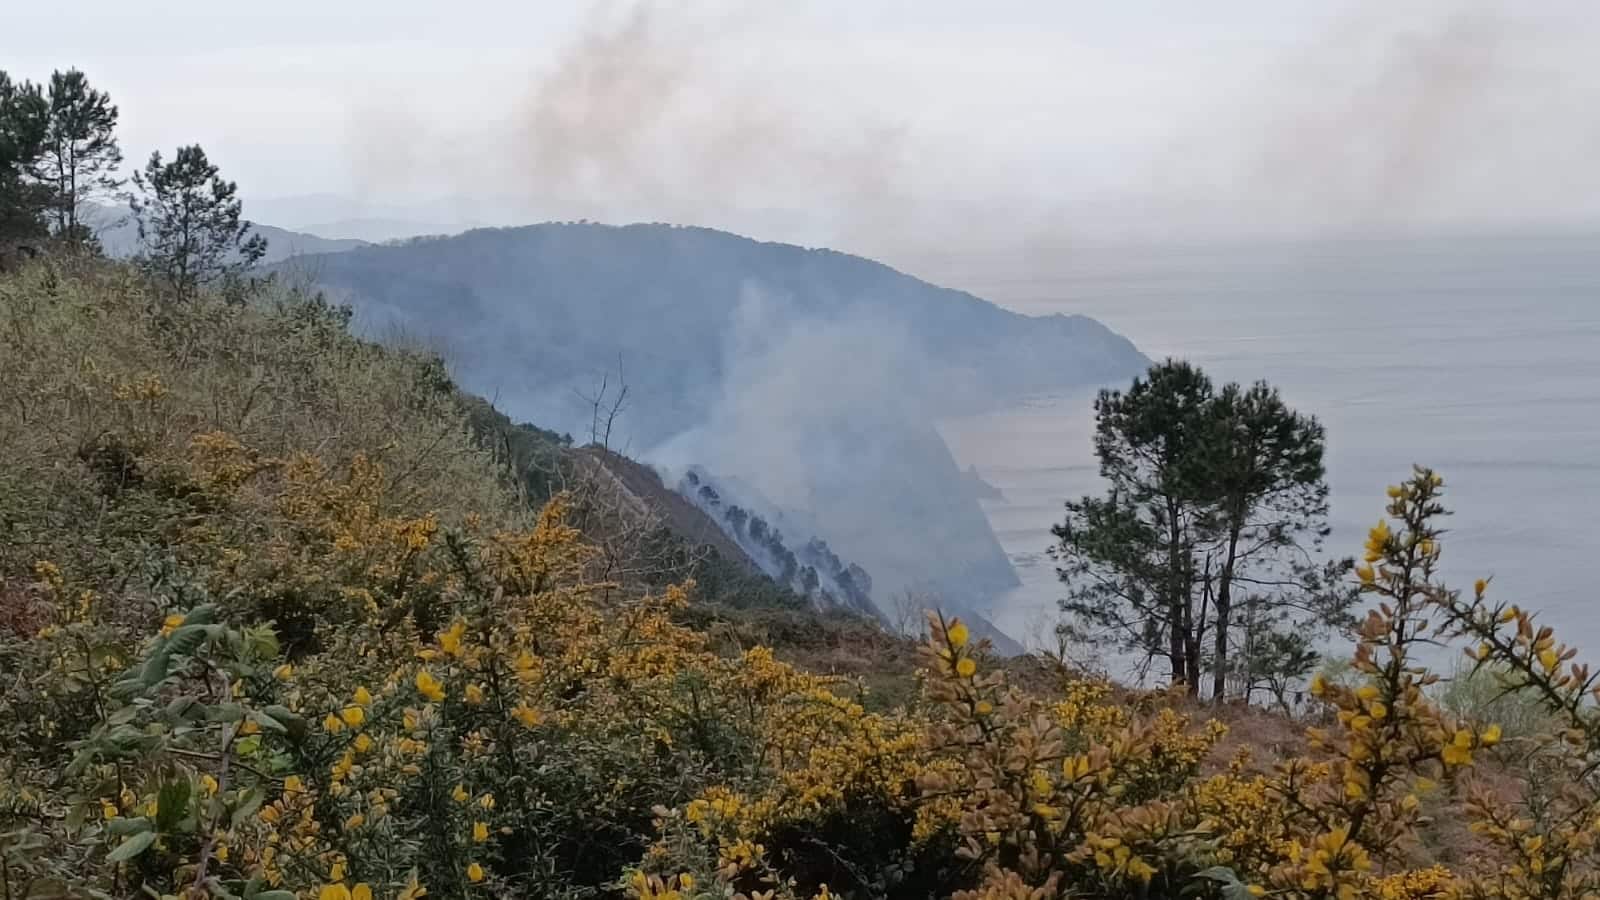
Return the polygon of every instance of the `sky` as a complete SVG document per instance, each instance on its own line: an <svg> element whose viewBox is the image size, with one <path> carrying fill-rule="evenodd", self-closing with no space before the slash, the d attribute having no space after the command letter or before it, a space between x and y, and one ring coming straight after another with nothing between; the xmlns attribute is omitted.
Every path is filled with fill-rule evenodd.
<svg viewBox="0 0 1600 900"><path fill-rule="evenodd" d="M761 237L858 249L1058 246L1077 241L1446 228L1513 228L1600 223L1600 20L1586 2L1262 0L1083 2L1076 0L732 2L413 2L409 0L284 0L271 4L80 0L70 24L45 3L8 11L0 35L0 64L15 77L42 79L54 68L80 67L120 105L122 144L130 162L195 141L240 185L248 217L296 228L358 218L393 218L442 227L551 220L670 221L717 226Z"/></svg>

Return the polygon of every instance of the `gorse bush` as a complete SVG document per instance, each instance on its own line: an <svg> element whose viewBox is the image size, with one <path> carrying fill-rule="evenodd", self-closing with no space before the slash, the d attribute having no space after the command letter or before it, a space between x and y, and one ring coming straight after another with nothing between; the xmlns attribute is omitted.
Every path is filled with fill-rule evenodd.
<svg viewBox="0 0 1600 900"><path fill-rule="evenodd" d="M1309 686L1327 713L1299 749L1272 760L1222 750L1228 727L1194 717L1184 691L1134 692L1062 671L1020 679L958 620L930 619L918 679L883 697L696 628L695 585L612 581L562 492L534 511L519 503L528 485L481 446L437 361L352 339L337 309L276 288L240 307L202 296L175 309L157 302L125 268L93 265L78 272L39 267L0 281L0 447L0 848L0 898L213 897L265 900L403 900L516 896L658 898L956 896L975 898L1582 898L1600 893L1597 679L1525 611L1439 584L1443 480L1425 469L1394 489L1354 577L1369 602L1348 677ZM1441 703L1452 691L1415 658L1419 644L1445 639L1471 646L1464 684L1492 676L1499 690L1540 706L1556 727L1502 728L1477 704ZM1448 813L1473 824L1470 853L1430 844L1436 818ZM783 628L807 627L789 610Z"/></svg>

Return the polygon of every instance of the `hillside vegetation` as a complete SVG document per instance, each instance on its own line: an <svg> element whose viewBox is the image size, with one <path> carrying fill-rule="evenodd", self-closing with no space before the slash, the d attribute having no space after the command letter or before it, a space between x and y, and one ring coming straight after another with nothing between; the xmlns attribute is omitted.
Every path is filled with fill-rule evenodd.
<svg viewBox="0 0 1600 900"><path fill-rule="evenodd" d="M316 298L267 286L239 303L205 294L174 304L120 264L45 260L0 278L0 724L0 880L6 900L137 896L349 900L508 896L677 898L858 896L1295 898L1586 897L1600 890L1594 677L1524 611L1437 584L1443 480L1426 469L1394 488L1355 577L1372 601L1350 677L1311 685L1324 716L1300 746L1216 760L1227 726L1192 720L1181 695L1128 693L1057 669L1001 666L961 621L930 619L916 679L845 680L791 665L664 573L625 566L602 515L581 526L584 487L539 464L563 439L504 419L456 391L433 356L351 338L342 314ZM1436 633L1467 638L1506 690L1542 704L1560 737L1510 737L1497 724L1443 712L1413 649ZM805 610L774 608L766 622L825 653L837 626ZM1436 840L1441 813L1473 822L1471 851ZM892 658L898 642L863 637L863 652Z"/></svg>
<svg viewBox="0 0 1600 900"><path fill-rule="evenodd" d="M495 401L516 416L577 434L588 434L600 385L628 390L610 444L669 469L672 484L697 465L721 482L743 482L751 495L741 505L759 503L797 551L817 540L833 547L871 576L872 589L855 605L888 614L891 600L907 591L939 597L949 607L982 610L1019 580L935 425L938 418L1013 401L1024 393L1119 381L1140 371L1148 361L1125 339L1084 316L1025 317L966 293L937 287L876 262L838 252L765 242L704 228L547 223L298 257L277 270L317 285L355 308L358 327L372 334L406 333L443 350L464 386ZM781 564L766 571L787 584Z"/></svg>
<svg viewBox="0 0 1600 900"><path fill-rule="evenodd" d="M845 897L1378 900L1600 897L1600 679L1526 609L1440 583L1445 479L1421 466L1393 487L1358 561L1318 562L1327 513L1321 423L1286 406L1271 385L1217 385L1192 365L1170 360L1096 399L1095 446L1107 492L1069 501L1055 548L1067 594L1062 641L1108 640L1170 665L1171 690L1123 689L1045 658L999 659L975 622L932 610L916 642L856 613L895 565L969 575L995 552L968 485L930 424L937 414L1010 391L1131 375L1144 359L1088 319L1020 317L863 260L692 229L536 226L316 257L363 302L386 302L418 331L468 339L469 381L509 371L519 417L619 346L644 365L640 436L674 436L662 455L701 466L687 498L606 443L575 447L568 416L523 423L458 388L439 356L393 335L385 346L352 335L350 311L260 272L268 248L243 216L237 189L195 144L152 154L131 180L139 248L129 263L107 262L86 214L122 189L116 106L74 69L39 85L0 75L0 823L0 900L399 900L521 897L770 900ZM796 533L795 501L826 493L848 542ZM1309 679L1318 633L1351 624L1354 658ZM1418 650L1441 644L1470 648L1448 679L1422 665ZM1267 691L1285 715L1224 701ZM598 399L581 402L596 436L612 434Z"/></svg>

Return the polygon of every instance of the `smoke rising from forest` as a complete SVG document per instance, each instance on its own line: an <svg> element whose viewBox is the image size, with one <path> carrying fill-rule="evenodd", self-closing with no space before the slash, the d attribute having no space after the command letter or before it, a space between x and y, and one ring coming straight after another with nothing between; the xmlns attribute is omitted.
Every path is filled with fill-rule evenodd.
<svg viewBox="0 0 1600 900"><path fill-rule="evenodd" d="M963 373L930 356L901 325L864 307L825 317L796 315L785 297L749 283L724 341L723 377L705 421L646 453L645 458L676 474L701 465L714 475L756 486L766 502L806 517L816 534L860 561L873 576L877 599L921 582L1007 584L1010 569L971 498L927 498L929 491L960 495L964 484L933 424L937 415L984 398L982 389ZM928 523L925 511L946 504L942 522ZM942 555L943 570L928 564Z"/></svg>

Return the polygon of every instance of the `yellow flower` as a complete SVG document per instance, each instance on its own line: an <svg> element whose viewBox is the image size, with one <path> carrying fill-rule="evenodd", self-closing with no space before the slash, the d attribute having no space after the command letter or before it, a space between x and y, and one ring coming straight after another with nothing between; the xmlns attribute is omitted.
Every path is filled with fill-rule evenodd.
<svg viewBox="0 0 1600 900"><path fill-rule="evenodd" d="M1555 670L1559 662L1559 655L1552 649L1545 649L1538 654L1539 661L1545 670L1552 672Z"/></svg>
<svg viewBox="0 0 1600 900"><path fill-rule="evenodd" d="M1475 595L1482 596L1486 591L1488 584L1486 579L1479 578L1475 581L1474 586Z"/></svg>
<svg viewBox="0 0 1600 900"><path fill-rule="evenodd" d="M363 733L357 736L354 742L354 748L357 752L364 753L370 750L373 744L372 740L368 735Z"/></svg>
<svg viewBox="0 0 1600 900"><path fill-rule="evenodd" d="M1387 520L1381 520L1370 530L1366 544L1365 562L1373 563L1382 558L1387 549L1388 543L1391 537L1391 532Z"/></svg>
<svg viewBox="0 0 1600 900"><path fill-rule="evenodd" d="M542 721L542 717L538 711L529 707L525 703L519 705L512 710L512 715L526 727L533 728Z"/></svg>
<svg viewBox="0 0 1600 900"><path fill-rule="evenodd" d="M339 715L344 724L352 728L358 728L365 722L365 713L361 706L350 706L343 709Z"/></svg>
<svg viewBox="0 0 1600 900"><path fill-rule="evenodd" d="M490 810L495 808L496 802L492 793L484 793L479 799L479 804L483 809Z"/></svg>
<svg viewBox="0 0 1600 900"><path fill-rule="evenodd" d="M219 784L216 778L207 773L200 776L199 782L204 793L208 795L214 795L219 790Z"/></svg>
<svg viewBox="0 0 1600 900"><path fill-rule="evenodd" d="M425 669L418 671L415 680L415 684L418 691L424 698L435 702L442 701L445 696L444 686Z"/></svg>
<svg viewBox="0 0 1600 900"><path fill-rule="evenodd" d="M171 614L165 617L161 630L161 634L165 636L169 635L177 629L182 626L185 620L185 616L178 614Z"/></svg>
<svg viewBox="0 0 1600 900"><path fill-rule="evenodd" d="M283 784L283 790L285 794L294 793L298 793L304 791L303 783L300 777L296 775L290 775L285 778Z"/></svg>
<svg viewBox="0 0 1600 900"><path fill-rule="evenodd" d="M489 830L487 824L481 821L476 821L473 826L472 833L472 841L481 843L487 840L489 835Z"/></svg>
<svg viewBox="0 0 1600 900"><path fill-rule="evenodd" d="M465 623L457 619L448 630L439 634L438 638L441 649L448 655L455 656L459 654L462 640L465 632Z"/></svg>
<svg viewBox="0 0 1600 900"><path fill-rule="evenodd" d="M371 888L367 883L363 882L358 884L352 889L351 896L352 900L373 900L373 893Z"/></svg>
<svg viewBox="0 0 1600 900"><path fill-rule="evenodd" d="M473 862L467 869L466 873L469 880L474 883L482 882L484 876L484 872L480 864Z"/></svg>
<svg viewBox="0 0 1600 900"><path fill-rule="evenodd" d="M407 884L397 896L395 900L418 900L427 895L426 889L418 882L416 873L414 869Z"/></svg>
<svg viewBox="0 0 1600 900"><path fill-rule="evenodd" d="M956 672L960 677L967 678L972 677L976 671L976 663L970 658L964 657L958 661L956 668Z"/></svg>
<svg viewBox="0 0 1600 900"><path fill-rule="evenodd" d="M1487 727L1480 737L1480 742L1485 746L1492 746L1498 743L1502 736L1502 729L1498 722Z"/></svg>
<svg viewBox="0 0 1600 900"><path fill-rule="evenodd" d="M364 825L366 820L364 815L358 812L353 814L347 818L343 826L345 830L353 830Z"/></svg>
<svg viewBox="0 0 1600 900"><path fill-rule="evenodd" d="M325 718L323 722L323 728L331 734L339 734L344 728L344 723L340 718L330 713Z"/></svg>
<svg viewBox="0 0 1600 900"><path fill-rule="evenodd" d="M969 631L967 626L962 622L957 620L947 629L947 636L951 645L957 648L963 647L968 643L969 637Z"/></svg>
<svg viewBox="0 0 1600 900"><path fill-rule="evenodd" d="M282 681L286 681L293 676L293 665L285 663L274 668L272 674L275 679Z"/></svg>
<svg viewBox="0 0 1600 900"><path fill-rule="evenodd" d="M1372 565L1365 563L1356 567L1356 573L1360 581L1364 584L1372 585L1375 581L1376 572Z"/></svg>
<svg viewBox="0 0 1600 900"><path fill-rule="evenodd" d="M330 869L329 882L342 882L345 876L345 868L343 862L335 862Z"/></svg>
<svg viewBox="0 0 1600 900"><path fill-rule="evenodd" d="M373 701L373 697L365 686L360 686L355 692L353 698L355 703L361 706L369 706Z"/></svg>
<svg viewBox="0 0 1600 900"><path fill-rule="evenodd" d="M453 800L459 803L463 803L467 802L470 796L462 784L457 784L453 790L451 795Z"/></svg>
<svg viewBox="0 0 1600 900"><path fill-rule="evenodd" d="M482 703L485 697L483 689L476 683L466 685L465 692L465 698L467 703L471 705L478 705Z"/></svg>
<svg viewBox="0 0 1600 900"><path fill-rule="evenodd" d="M350 891L341 883L328 884L323 885L319 893L319 900L352 900Z"/></svg>

